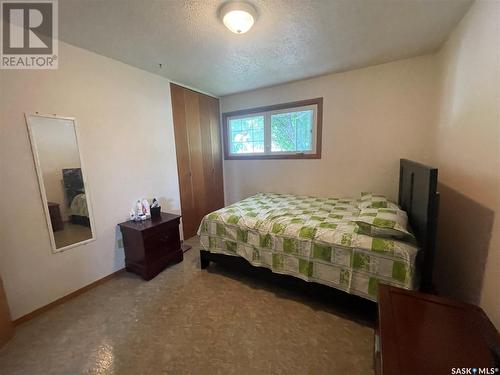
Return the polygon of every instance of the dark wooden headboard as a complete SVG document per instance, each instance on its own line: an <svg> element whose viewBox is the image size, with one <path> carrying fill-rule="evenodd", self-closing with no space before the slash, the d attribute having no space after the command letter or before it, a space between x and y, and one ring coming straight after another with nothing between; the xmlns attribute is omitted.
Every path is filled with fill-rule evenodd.
<svg viewBox="0 0 500 375"><path fill-rule="evenodd" d="M85 192L82 173L81 168L66 168L62 170L62 174L63 178L64 188L66 196L67 205L70 206L72 201L77 195Z"/></svg>
<svg viewBox="0 0 500 375"><path fill-rule="evenodd" d="M437 222L439 206L439 194L437 190L438 169L405 159L400 159L400 170L399 193L398 204L407 212L410 225L411 225L420 248L420 252L418 258L418 264L421 270L420 289L425 292L430 292L432 289L432 281L436 239Z"/></svg>

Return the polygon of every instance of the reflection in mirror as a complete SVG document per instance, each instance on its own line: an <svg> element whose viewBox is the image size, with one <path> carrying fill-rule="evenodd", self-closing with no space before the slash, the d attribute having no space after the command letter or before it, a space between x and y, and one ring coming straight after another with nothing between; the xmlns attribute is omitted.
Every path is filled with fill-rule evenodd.
<svg viewBox="0 0 500 375"><path fill-rule="evenodd" d="M51 240L54 251L60 251L64 249L94 238L88 192L86 190L76 131L76 125L74 119L36 115L27 115L27 121L36 168L40 185L40 189L46 215Z"/></svg>

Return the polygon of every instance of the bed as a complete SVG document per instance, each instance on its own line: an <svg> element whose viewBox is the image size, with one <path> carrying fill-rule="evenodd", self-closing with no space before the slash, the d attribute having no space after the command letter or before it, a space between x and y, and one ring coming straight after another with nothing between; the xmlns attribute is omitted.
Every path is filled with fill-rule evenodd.
<svg viewBox="0 0 500 375"><path fill-rule="evenodd" d="M62 170L65 195L69 206L70 223L90 227L90 222L86 196L81 168L66 168Z"/></svg>
<svg viewBox="0 0 500 375"><path fill-rule="evenodd" d="M437 169L402 158L400 165L399 198L396 204L374 194L367 194L354 198L325 198L273 193L261 193L211 213L203 218L198 232L203 249L200 253L202 268L206 268L211 261L223 261L229 258L242 258L253 266L269 268L273 273L292 276L309 282L325 285L376 302L378 286L380 282L408 289L430 290L432 286L432 271L439 196L437 192Z"/></svg>
<svg viewBox="0 0 500 375"><path fill-rule="evenodd" d="M86 195L85 193L80 193L75 196L71 202L70 207L70 218L72 223L86 226L90 226L89 212L88 209Z"/></svg>

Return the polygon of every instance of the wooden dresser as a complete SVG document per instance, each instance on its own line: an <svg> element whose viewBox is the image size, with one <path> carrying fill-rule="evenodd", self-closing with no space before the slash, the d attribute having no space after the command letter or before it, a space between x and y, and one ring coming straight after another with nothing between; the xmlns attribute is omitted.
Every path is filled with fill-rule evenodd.
<svg viewBox="0 0 500 375"><path fill-rule="evenodd" d="M119 224L122 233L125 256L125 260L126 270L138 274L147 281L153 278L171 263L181 262L183 258L179 233L180 216L175 214L161 213L161 217L138 222L129 221Z"/></svg>
<svg viewBox="0 0 500 375"><path fill-rule="evenodd" d="M51 221L52 229L54 231L59 231L64 229L64 225L61 214L60 209L60 205L57 203L52 202L48 202L49 213Z"/></svg>
<svg viewBox="0 0 500 375"><path fill-rule="evenodd" d="M375 333L375 366L376 374L391 375L452 374L488 374L493 375L499 373L500 335L480 307L427 294L405 290L381 284L379 288L378 308L379 312L379 323Z"/></svg>

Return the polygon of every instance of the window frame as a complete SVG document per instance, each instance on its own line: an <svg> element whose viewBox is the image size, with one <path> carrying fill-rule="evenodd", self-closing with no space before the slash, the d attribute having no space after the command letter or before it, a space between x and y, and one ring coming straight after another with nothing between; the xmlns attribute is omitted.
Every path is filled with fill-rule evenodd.
<svg viewBox="0 0 500 375"><path fill-rule="evenodd" d="M323 97L311 99L253 108L223 113L222 117L224 156L224 160L256 160L279 159L321 159L322 137ZM271 133L270 119L273 114L284 113L305 107L311 107L316 106L316 111L313 112L315 122L314 127L316 130L313 134L312 140L315 147L312 152L270 152L270 145L266 144L266 136L269 141L271 137ZM264 129L265 133L264 140L264 153L234 154L230 153L229 130L229 120L231 119L251 116L252 115L256 116L260 115L264 115ZM269 122L269 126L265 125Z"/></svg>

